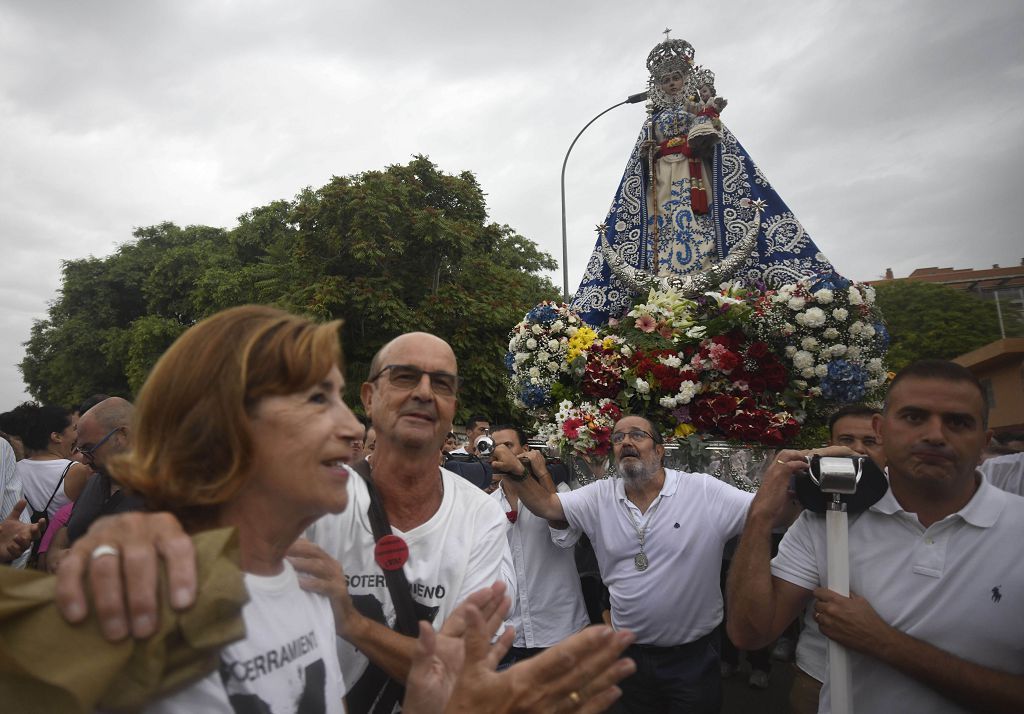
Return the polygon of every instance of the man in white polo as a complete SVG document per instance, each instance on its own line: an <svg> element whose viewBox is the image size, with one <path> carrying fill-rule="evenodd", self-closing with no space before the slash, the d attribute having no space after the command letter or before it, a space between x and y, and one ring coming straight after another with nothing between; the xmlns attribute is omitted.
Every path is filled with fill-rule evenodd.
<svg viewBox="0 0 1024 714"><path fill-rule="evenodd" d="M618 421L611 437L621 479L602 479L573 492L552 494L530 478L514 483L504 482L532 512L553 522L564 521L584 531L593 543L602 578L610 593L612 625L617 629L629 629L637 635L637 643L628 650L637 665L637 672L622 682L622 709L627 712L681 711L694 712L719 712L721 696L717 631L724 609L718 580L725 543L740 532L752 496L707 475L667 470L661 465L665 450L659 433L645 417L627 416ZM496 470L520 475L524 469L506 448L497 448L492 463Z"/></svg>
<svg viewBox="0 0 1024 714"><path fill-rule="evenodd" d="M883 413L874 417L888 469L889 491L866 511L850 518L850 598L821 587L827 572L825 518L805 512L788 531L769 566L771 522L786 500L791 477L807 468L804 452L784 451L767 472L750 511L728 584L729 636L741 648L759 647L775 638L813 594L817 621L822 633L845 646L850 653L854 712L927 712L933 714L1024 711L1024 567L1019 550L1024 538L1024 498L998 490L977 473L979 454L989 438L985 392L970 371L949 361L923 360L904 368L892 381ZM826 677L819 703L819 712L831 712L830 687Z"/></svg>
<svg viewBox="0 0 1024 714"><path fill-rule="evenodd" d="M573 547L580 538L580 531L575 528L552 529L546 520L535 515L522 505L514 494L500 483L491 496L501 507L507 516L506 534L511 552L517 589L509 620L515 631L514 643L502 664L509 664L536 655L589 625L574 555ZM500 425L491 431L495 443L506 446L517 458L528 458L533 471L542 481L545 488L553 492L555 488L542 453L529 449L523 430L511 425ZM560 488L567 492L569 487L563 483Z"/></svg>

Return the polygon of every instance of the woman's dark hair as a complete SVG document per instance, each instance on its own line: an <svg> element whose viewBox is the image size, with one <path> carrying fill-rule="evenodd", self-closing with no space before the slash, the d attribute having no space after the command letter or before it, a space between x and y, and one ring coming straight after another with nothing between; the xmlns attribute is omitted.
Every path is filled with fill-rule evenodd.
<svg viewBox="0 0 1024 714"><path fill-rule="evenodd" d="M46 448L50 441L50 435L55 432L60 433L71 424L71 412L63 407L48 405L40 406L34 405L25 411L25 421L20 435L26 448L33 451L40 451Z"/></svg>

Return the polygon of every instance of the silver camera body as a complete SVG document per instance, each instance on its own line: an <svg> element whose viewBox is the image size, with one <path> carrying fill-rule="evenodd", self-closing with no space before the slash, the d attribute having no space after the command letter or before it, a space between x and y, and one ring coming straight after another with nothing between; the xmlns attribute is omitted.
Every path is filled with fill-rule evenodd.
<svg viewBox="0 0 1024 714"><path fill-rule="evenodd" d="M478 457L483 458L487 458L491 456L495 448L495 443L491 436L485 434L476 438L474 442L474 448Z"/></svg>

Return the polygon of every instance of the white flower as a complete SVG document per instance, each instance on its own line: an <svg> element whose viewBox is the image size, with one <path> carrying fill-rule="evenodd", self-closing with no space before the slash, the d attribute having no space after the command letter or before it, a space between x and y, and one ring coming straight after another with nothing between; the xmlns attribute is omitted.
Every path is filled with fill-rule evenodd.
<svg viewBox="0 0 1024 714"><path fill-rule="evenodd" d="M540 371L538 367L535 366L530 368L528 374L533 378L540 378Z"/></svg>
<svg viewBox="0 0 1024 714"><path fill-rule="evenodd" d="M549 361L546 365L549 371L553 373L558 371L559 367L558 363L554 361Z"/></svg>
<svg viewBox="0 0 1024 714"><path fill-rule="evenodd" d="M559 341L555 339L550 339L547 345L548 352L556 352L559 347Z"/></svg>
<svg viewBox="0 0 1024 714"><path fill-rule="evenodd" d="M881 373L885 371L882 362L881 358L873 358L868 361L867 366L868 370L875 373Z"/></svg>
<svg viewBox="0 0 1024 714"><path fill-rule="evenodd" d="M526 342L526 346L528 350L533 350L537 348L537 341L531 337Z"/></svg>
<svg viewBox="0 0 1024 714"><path fill-rule="evenodd" d="M816 397L821 396L823 390L819 387L812 387L809 391L810 395Z"/></svg>
<svg viewBox="0 0 1024 714"><path fill-rule="evenodd" d="M827 289L822 289L812 294L816 301L821 304L828 304L832 302L834 298L832 290Z"/></svg>
<svg viewBox="0 0 1024 714"><path fill-rule="evenodd" d="M687 404L698 394L699 385L692 381L686 380L681 383L679 391L676 397L678 403Z"/></svg>
<svg viewBox="0 0 1024 714"><path fill-rule="evenodd" d="M798 389L807 389L808 383L804 380L794 380L793 385Z"/></svg>
<svg viewBox="0 0 1024 714"><path fill-rule="evenodd" d="M830 349L831 354L835 357L842 356L847 353L847 346L841 343L832 345Z"/></svg>
<svg viewBox="0 0 1024 714"><path fill-rule="evenodd" d="M650 385L644 380L640 378L637 378L635 386L637 392L641 394L646 394L650 392Z"/></svg>
<svg viewBox="0 0 1024 714"><path fill-rule="evenodd" d="M849 314L847 310L843 308L837 308L832 311L832 317L838 321L842 322L846 320Z"/></svg>
<svg viewBox="0 0 1024 714"><path fill-rule="evenodd" d="M676 355L669 355L671 356L659 358L659 361L663 364L669 367L675 368L679 368L682 363L680 358Z"/></svg>
<svg viewBox="0 0 1024 714"><path fill-rule="evenodd" d="M542 363L548 361L550 358L550 354L543 350L539 350L536 354L537 361Z"/></svg>
<svg viewBox="0 0 1024 714"><path fill-rule="evenodd" d="M633 349L628 345L623 345L621 351L622 355L627 358L631 357L633 354Z"/></svg>
<svg viewBox="0 0 1024 714"><path fill-rule="evenodd" d="M824 338L830 340L836 339L840 334L838 330L834 328L830 327L824 330L823 335Z"/></svg>
<svg viewBox="0 0 1024 714"><path fill-rule="evenodd" d="M855 321L849 326L848 331L851 335L855 336L860 335L863 331L865 326L863 322L859 321Z"/></svg>
<svg viewBox="0 0 1024 714"><path fill-rule="evenodd" d="M686 336L691 338L698 339L702 339L705 335L707 330L706 326L701 325L697 325L686 330Z"/></svg>
<svg viewBox="0 0 1024 714"><path fill-rule="evenodd" d="M788 300L788 306L791 310L796 311L802 310L806 303L806 299L800 296L795 296Z"/></svg>
<svg viewBox="0 0 1024 714"><path fill-rule="evenodd" d="M529 359L530 354L523 352L518 352L515 356L515 361L520 364Z"/></svg>
<svg viewBox="0 0 1024 714"><path fill-rule="evenodd" d="M557 333L561 331L564 327L564 323L559 319L552 324L550 329L552 333Z"/></svg>
<svg viewBox="0 0 1024 714"><path fill-rule="evenodd" d="M796 330L795 326L787 322L782 325L780 329L781 333L785 336L792 335Z"/></svg>
<svg viewBox="0 0 1024 714"><path fill-rule="evenodd" d="M850 305L859 305L863 304L863 298L859 290L854 286L850 286L848 290L848 297Z"/></svg>
<svg viewBox="0 0 1024 714"><path fill-rule="evenodd" d="M659 399L659 403L662 407L669 408L675 408L677 405L677 398L670 396L664 396Z"/></svg>
<svg viewBox="0 0 1024 714"><path fill-rule="evenodd" d="M534 324L531 329L532 329L533 334L538 335L539 335L543 332L543 328L538 324Z"/></svg>
<svg viewBox="0 0 1024 714"><path fill-rule="evenodd" d="M575 336L576 335L578 331L578 327L574 326L570 326L566 331L566 333L570 338Z"/></svg>
<svg viewBox="0 0 1024 714"><path fill-rule="evenodd" d="M818 347L818 341L813 337L804 337L801 341L801 347L805 350L811 351L815 351Z"/></svg>
<svg viewBox="0 0 1024 714"><path fill-rule="evenodd" d="M872 337L877 333L873 325L865 323L863 333L867 337Z"/></svg>
<svg viewBox="0 0 1024 714"><path fill-rule="evenodd" d="M824 378L828 372L828 368L827 364L822 363L818 364L814 367L815 376L819 378Z"/></svg>
<svg viewBox="0 0 1024 714"><path fill-rule="evenodd" d="M870 286L866 286L864 289L864 295L865 303L872 306L875 302L876 296L876 292L874 288Z"/></svg>
<svg viewBox="0 0 1024 714"><path fill-rule="evenodd" d="M813 367L815 361L813 355L809 352L803 350L799 350L793 356L793 364L796 369L804 370L807 368ZM809 377L813 375L813 368L810 375L804 375Z"/></svg>
<svg viewBox="0 0 1024 714"><path fill-rule="evenodd" d="M801 370L801 375L808 379L815 377L815 373L813 368L810 367L805 369Z"/></svg>
<svg viewBox="0 0 1024 714"><path fill-rule="evenodd" d="M816 328L825 324L826 318L824 311L817 307L812 307L796 316L797 322L804 326L812 328Z"/></svg>

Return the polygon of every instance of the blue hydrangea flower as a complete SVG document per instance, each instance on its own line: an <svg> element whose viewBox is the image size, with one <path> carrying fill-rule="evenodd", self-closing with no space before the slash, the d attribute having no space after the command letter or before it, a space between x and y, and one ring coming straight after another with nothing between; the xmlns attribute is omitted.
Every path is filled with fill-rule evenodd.
<svg viewBox="0 0 1024 714"><path fill-rule="evenodd" d="M820 275L810 288L811 292L815 292L822 289L828 289L834 291L841 290L845 290L851 285L850 281L834 272L829 274Z"/></svg>
<svg viewBox="0 0 1024 714"><path fill-rule="evenodd" d="M550 400L549 392L543 386L530 384L524 387L520 394L520 398L527 408L538 408L547 405Z"/></svg>
<svg viewBox="0 0 1024 714"><path fill-rule="evenodd" d="M887 350L888 346L890 345L891 339L889 332L883 323L878 322L873 324L876 334L876 340L877 340L881 350Z"/></svg>
<svg viewBox="0 0 1024 714"><path fill-rule="evenodd" d="M504 357L504 364L506 368L510 375L513 373L513 369L515 364L515 355L511 351L507 351Z"/></svg>
<svg viewBox="0 0 1024 714"><path fill-rule="evenodd" d="M829 363L827 375L820 381L823 396L827 399L843 403L850 403L860 401L866 392L865 383L868 375L862 366L843 359L836 359Z"/></svg>
<svg viewBox="0 0 1024 714"><path fill-rule="evenodd" d="M558 314L556 310L549 305L541 304L535 307L528 312L526 318L530 322L550 322L555 320Z"/></svg>

